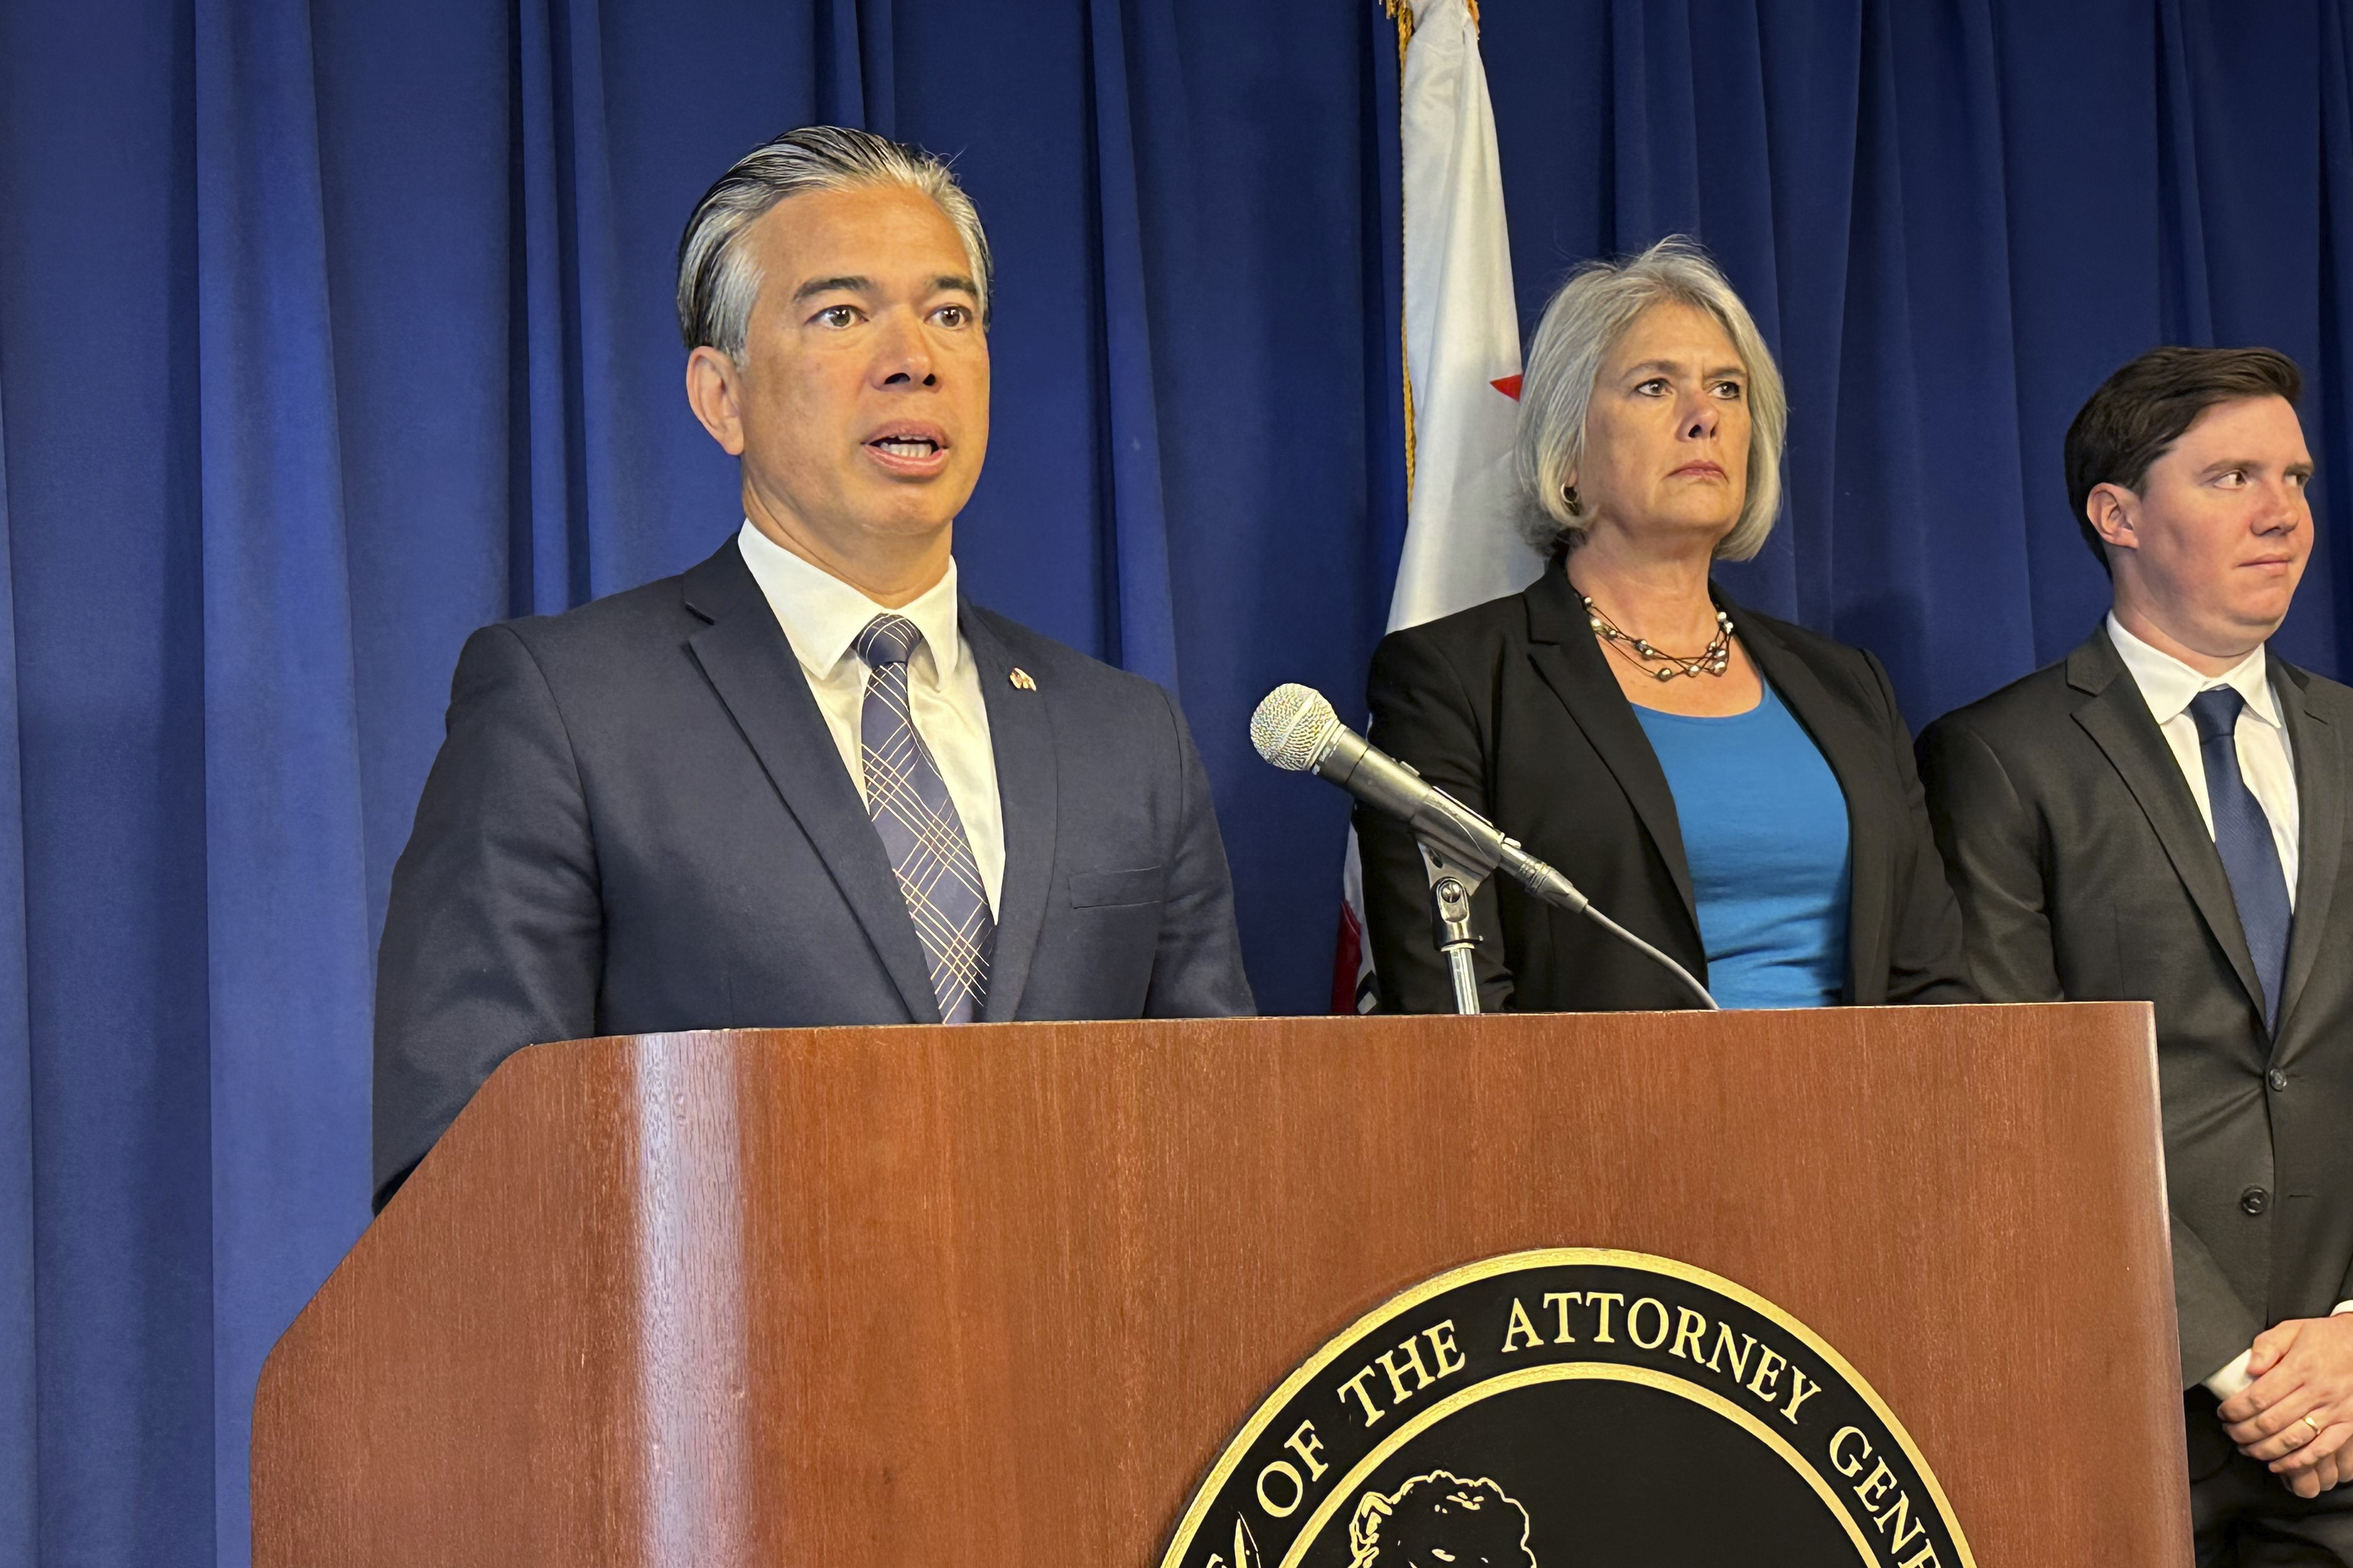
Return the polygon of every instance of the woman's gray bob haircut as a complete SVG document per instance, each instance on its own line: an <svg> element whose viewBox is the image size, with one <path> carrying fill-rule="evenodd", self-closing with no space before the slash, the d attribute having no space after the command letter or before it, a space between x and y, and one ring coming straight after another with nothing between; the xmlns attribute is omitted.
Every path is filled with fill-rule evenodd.
<svg viewBox="0 0 2353 1568"><path fill-rule="evenodd" d="M917 147L842 126L809 126L788 132L745 154L702 197L689 220L680 244L676 300L681 333L688 351L707 344L740 361L761 280L758 267L739 240L746 228L782 201L803 193L897 185L921 193L934 201L957 232L968 259L983 324L989 320L992 286L991 256L976 210L944 163Z"/></svg>
<svg viewBox="0 0 2353 1568"><path fill-rule="evenodd" d="M1599 370L1613 347L1644 311L1659 303L1683 303L1708 311L1724 326L1747 373L1746 395L1751 429L1745 503L1741 514L1715 552L1719 559L1749 560L1762 546L1779 511L1787 401L1783 379L1751 316L1725 277L1694 241L1672 235L1630 259L1588 261L1559 288L1546 306L1527 354L1516 430L1515 472L1532 507L1524 521L1529 542L1544 552L1580 534L1591 519L1570 508L1564 489L1583 462L1588 415Z"/></svg>

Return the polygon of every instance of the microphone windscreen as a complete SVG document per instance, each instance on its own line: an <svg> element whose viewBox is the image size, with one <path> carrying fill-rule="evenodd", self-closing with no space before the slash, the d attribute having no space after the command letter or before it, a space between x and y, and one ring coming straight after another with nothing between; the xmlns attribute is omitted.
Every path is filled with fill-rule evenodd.
<svg viewBox="0 0 2353 1568"><path fill-rule="evenodd" d="M1287 771L1305 771L1314 764L1339 722L1331 702L1314 689L1296 683L1286 683L1271 691L1260 703L1250 720L1250 734L1255 748L1265 761Z"/></svg>

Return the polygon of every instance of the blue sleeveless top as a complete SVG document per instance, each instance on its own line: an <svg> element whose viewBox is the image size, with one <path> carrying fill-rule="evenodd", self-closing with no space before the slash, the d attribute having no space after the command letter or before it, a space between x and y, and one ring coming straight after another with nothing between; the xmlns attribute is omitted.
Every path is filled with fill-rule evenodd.
<svg viewBox="0 0 2353 1568"><path fill-rule="evenodd" d="M1713 994L1725 1008L1782 1008L1833 1005L1846 979L1851 861L1847 805L1839 783L1811 739L1767 683L1760 704L1745 714L1727 717L1686 717L1634 707L1670 784L1682 832Z"/></svg>

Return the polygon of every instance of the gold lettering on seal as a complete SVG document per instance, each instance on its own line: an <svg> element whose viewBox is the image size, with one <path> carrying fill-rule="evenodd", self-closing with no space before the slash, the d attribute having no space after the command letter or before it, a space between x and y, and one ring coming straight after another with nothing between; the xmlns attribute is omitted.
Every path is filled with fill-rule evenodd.
<svg viewBox="0 0 2353 1568"><path fill-rule="evenodd" d="M1271 1517L1283 1518L1295 1511L1304 1498L1304 1484L1297 1469L1287 1461L1275 1459L1260 1472L1257 1482L1257 1498L1262 1509ZM1268 1495L1268 1480L1279 1473L1285 1478L1291 1489L1288 1501L1280 1505Z"/></svg>
<svg viewBox="0 0 2353 1568"><path fill-rule="evenodd" d="M1422 1360L1417 1336L1403 1342L1393 1351L1385 1352L1377 1359L1377 1364L1388 1374L1394 1404L1403 1404L1414 1394L1435 1380ZM1412 1388L1407 1387L1404 1378L1409 1370L1417 1380ZM1396 1359L1401 1354L1405 1357L1402 1364Z"/></svg>
<svg viewBox="0 0 2353 1568"><path fill-rule="evenodd" d="M1711 1371L1720 1372L1719 1357L1730 1360L1732 1379L1737 1384L1746 1377L1747 1357L1757 1345L1754 1336L1744 1332L1741 1336L1742 1343L1736 1350L1732 1345L1733 1331L1730 1325L1719 1322L1717 1326L1717 1342L1706 1363Z"/></svg>
<svg viewBox="0 0 2353 1568"><path fill-rule="evenodd" d="M1677 1308L1677 1326L1670 1354L1705 1364L1700 1352L1708 1323L1704 1315L1686 1306Z"/></svg>
<svg viewBox="0 0 2353 1568"><path fill-rule="evenodd" d="M1781 1413L1792 1425L1796 1424L1799 1409L1806 1401L1821 1391L1821 1385L1811 1382L1800 1369L1792 1363L1788 1367L1793 1378L1793 1398Z"/></svg>
<svg viewBox="0 0 2353 1568"><path fill-rule="evenodd" d="M1642 1350L1654 1351L1665 1342L1670 1328L1670 1316L1663 1303L1653 1298L1645 1297L1637 1300L1628 1311L1627 1321L1628 1332L1636 1345ZM1657 1332L1650 1338L1644 1338L1641 1331L1642 1314L1644 1308L1651 1309L1657 1315Z"/></svg>
<svg viewBox="0 0 2353 1568"><path fill-rule="evenodd" d="M1502 1353L1509 1354L1519 1349L1538 1347L1544 1341L1535 1329L1522 1302L1515 1297L1513 1300L1506 1334L1502 1348Z"/></svg>
<svg viewBox="0 0 2353 1568"><path fill-rule="evenodd" d="M1449 1320L1409 1338L1361 1369L1339 1387L1337 1397L1344 1403L1353 1394L1364 1409L1367 1429L1388 1414L1377 1403L1366 1386L1377 1370L1387 1374L1392 1395L1392 1407L1404 1403L1439 1379L1464 1369L1468 1363L1456 1341L1454 1321ZM1424 1360L1420 1345L1428 1341L1436 1368ZM1415 1380L1409 1387L1408 1376Z"/></svg>
<svg viewBox="0 0 2353 1568"><path fill-rule="evenodd" d="M1926 1534L1926 1521L1912 1519L1908 1494L1899 1490L1893 1504L1884 1511L1873 1515L1873 1524L1882 1533L1890 1535L1888 1549L1892 1554L1900 1554L1913 1541Z"/></svg>
<svg viewBox="0 0 2353 1568"><path fill-rule="evenodd" d="M1377 1405L1364 1385L1372 1376L1377 1369L1368 1363L1340 1387L1338 1396L1344 1405L1350 1394L1355 1394L1365 1411L1365 1425L1367 1429L1385 1417L1386 1413Z"/></svg>
<svg viewBox="0 0 2353 1568"><path fill-rule="evenodd" d="M1867 1510L1876 1511L1881 1499L1895 1488L1895 1474L1883 1458L1874 1459L1871 1472L1852 1489Z"/></svg>
<svg viewBox="0 0 2353 1568"><path fill-rule="evenodd" d="M1312 1421L1303 1421L1285 1443L1285 1447L1296 1455L1308 1468L1310 1480L1320 1479L1330 1468L1319 1457L1324 1448L1321 1440L1314 1433Z"/></svg>
<svg viewBox="0 0 2353 1568"><path fill-rule="evenodd" d="M1883 1459L1875 1457L1869 1440L1859 1427L1842 1426L1831 1440L1829 1454L1834 1468L1847 1478L1863 1477L1852 1489L1879 1532L1890 1536L1887 1551L1893 1558L1926 1534L1926 1519L1914 1519L1908 1495L1896 1485L1895 1474ZM1898 1568L1936 1568L1938 1562L1934 1542L1924 1542L1918 1553L1899 1563ZM1881 1503L1891 1490L1895 1495L1883 1509ZM1863 1469L1866 1461L1873 1466L1866 1476Z"/></svg>

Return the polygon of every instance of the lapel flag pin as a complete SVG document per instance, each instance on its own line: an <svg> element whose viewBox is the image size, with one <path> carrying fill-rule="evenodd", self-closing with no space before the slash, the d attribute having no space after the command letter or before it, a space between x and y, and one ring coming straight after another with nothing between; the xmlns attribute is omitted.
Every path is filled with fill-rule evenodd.
<svg viewBox="0 0 2353 1568"><path fill-rule="evenodd" d="M1012 685L1018 689L1035 691L1037 688L1035 680L1024 670L1016 666L1010 672L1009 679Z"/></svg>

